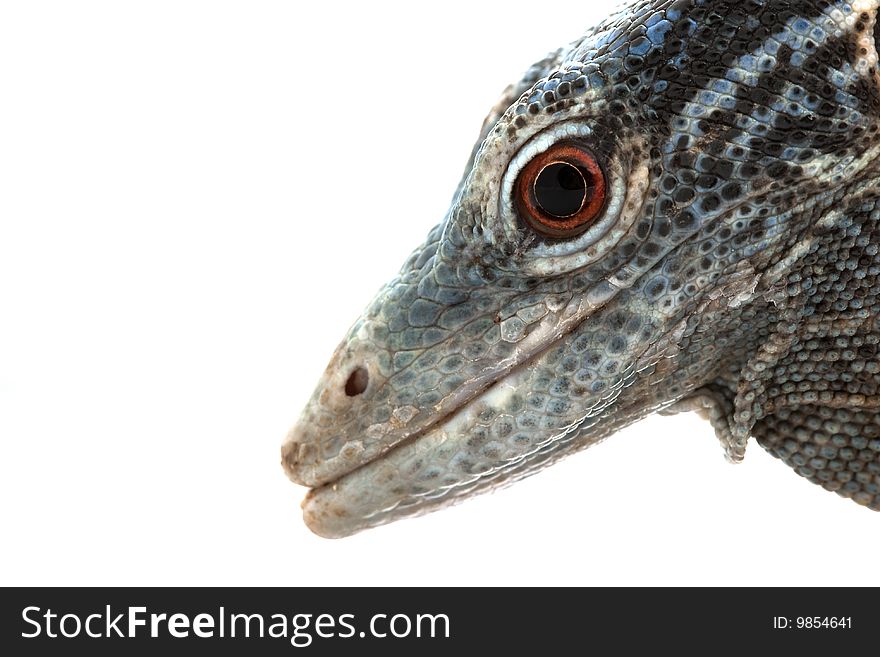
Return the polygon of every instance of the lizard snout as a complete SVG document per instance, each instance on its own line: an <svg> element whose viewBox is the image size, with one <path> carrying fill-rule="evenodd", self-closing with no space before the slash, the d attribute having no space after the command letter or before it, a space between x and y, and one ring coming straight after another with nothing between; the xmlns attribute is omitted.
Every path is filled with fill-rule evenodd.
<svg viewBox="0 0 880 657"><path fill-rule="evenodd" d="M343 344L337 349L314 392L312 399L297 422L288 433L282 447L282 465L289 478L302 485L317 486L359 465L364 446L355 428L358 418L369 404L383 379L376 364L354 344Z"/></svg>

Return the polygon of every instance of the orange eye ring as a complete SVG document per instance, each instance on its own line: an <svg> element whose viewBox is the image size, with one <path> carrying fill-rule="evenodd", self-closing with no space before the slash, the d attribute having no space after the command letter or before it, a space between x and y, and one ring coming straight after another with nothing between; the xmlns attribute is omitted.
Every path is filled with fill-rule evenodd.
<svg viewBox="0 0 880 657"><path fill-rule="evenodd" d="M561 238L574 236L584 231L603 209L606 201L606 186L604 173L593 155L583 146L575 142L567 141L556 144L531 160L519 174L514 188L518 209L523 220L537 232L548 237Z"/></svg>

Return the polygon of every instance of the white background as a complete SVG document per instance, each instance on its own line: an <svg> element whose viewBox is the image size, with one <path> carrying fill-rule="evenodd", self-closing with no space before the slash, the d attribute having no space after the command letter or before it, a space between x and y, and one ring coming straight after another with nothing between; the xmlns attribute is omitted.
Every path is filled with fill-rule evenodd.
<svg viewBox="0 0 880 657"><path fill-rule="evenodd" d="M0 584L253 584L276 585L393 584L880 584L876 563L880 517L809 484L753 443L742 466L728 465L709 425L693 415L649 419L509 489L422 518L404 521L336 542L314 537L301 522L298 504L306 491L287 481L279 465L279 446L348 325L445 211L483 117L504 87L545 52L570 40L609 11L605 3L559 0L546 13L534 0L451 4L299 2L4 3L0 19L0 456Z"/></svg>

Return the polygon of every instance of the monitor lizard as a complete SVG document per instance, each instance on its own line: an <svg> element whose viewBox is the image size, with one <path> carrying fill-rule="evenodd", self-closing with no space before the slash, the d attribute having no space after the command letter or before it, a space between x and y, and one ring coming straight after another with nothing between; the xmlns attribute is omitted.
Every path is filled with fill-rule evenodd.
<svg viewBox="0 0 880 657"><path fill-rule="evenodd" d="M880 89L878 0L641 0L622 8L570 45L547 55L506 91L486 119L447 214L347 332L282 449L282 464L291 480L312 488L303 504L305 522L319 536L340 537L399 518L424 513L518 480L650 414L697 410L708 419L731 462L743 460L749 437L809 480L873 510L880 510L880 302Z"/></svg>

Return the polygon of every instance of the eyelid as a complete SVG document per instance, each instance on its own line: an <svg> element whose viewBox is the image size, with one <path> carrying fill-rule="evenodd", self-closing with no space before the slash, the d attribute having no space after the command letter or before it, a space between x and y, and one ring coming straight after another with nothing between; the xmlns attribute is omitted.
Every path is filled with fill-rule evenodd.
<svg viewBox="0 0 880 657"><path fill-rule="evenodd" d="M588 142L593 133L590 127L581 123L567 122L555 126L534 136L519 149L510 160L503 178L500 191L502 207L506 204L506 208L513 209L510 202L515 181L522 169L534 158L544 152L556 143L566 139L573 140L582 139Z"/></svg>
<svg viewBox="0 0 880 657"><path fill-rule="evenodd" d="M539 276L573 271L600 259L632 229L648 194L650 172L644 161L637 162L635 170L630 170L627 158L614 157L601 160L606 186L606 198L604 207L584 232L572 238L530 240L523 232L523 225L516 208L514 186L520 171L536 156L562 140L582 140L589 146L593 132L582 120L558 124L540 132L522 146L510 160L499 185L498 210L497 220L504 239L521 249L522 257L515 263L518 271ZM629 145L641 149L646 145L639 141ZM617 152L630 152L623 148L617 148Z"/></svg>

